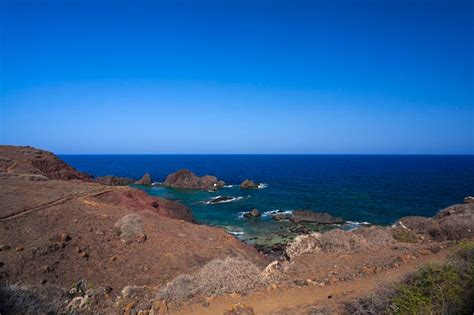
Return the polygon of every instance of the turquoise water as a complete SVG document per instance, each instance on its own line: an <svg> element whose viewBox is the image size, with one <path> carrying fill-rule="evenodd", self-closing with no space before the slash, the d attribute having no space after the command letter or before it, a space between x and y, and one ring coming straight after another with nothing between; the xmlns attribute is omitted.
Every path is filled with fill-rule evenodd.
<svg viewBox="0 0 474 315"><path fill-rule="evenodd" d="M432 216L439 210L449 205L462 202L463 197L474 194L474 156L336 155L63 155L63 159L80 170L97 176L112 175L139 178L146 172L150 172L154 181L161 182L170 173L182 168L188 168L199 175L210 174L218 177L230 185L215 192L178 190L165 188L158 185L151 187L139 187L151 195L177 200L191 207L198 222L223 227L244 239L263 238L273 238L284 235L286 230L295 226L287 222L276 222L266 215L256 220L243 219L241 213L257 207L262 213L278 210L308 209L327 212L353 222L367 222L373 224L389 224L403 216L414 215ZM238 186L246 177L265 184L266 188L254 190L242 190ZM237 198L232 202L212 205L204 203L221 194Z"/></svg>

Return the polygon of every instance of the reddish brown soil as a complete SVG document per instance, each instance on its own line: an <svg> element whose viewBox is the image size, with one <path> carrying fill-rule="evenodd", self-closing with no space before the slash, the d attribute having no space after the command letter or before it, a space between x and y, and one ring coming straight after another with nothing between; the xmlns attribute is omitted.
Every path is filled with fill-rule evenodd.
<svg viewBox="0 0 474 315"><path fill-rule="evenodd" d="M104 186L93 182L54 180L30 181L24 177L2 176L0 180L0 246L11 247L0 251L0 281L4 283L15 283L19 281L32 285L43 283L69 288L74 282L83 279L96 286L111 285L116 293L126 285L149 285L158 286L180 274L189 272L215 258L224 258L229 255L242 257L264 267L266 259L253 248L241 242L221 229L190 223L193 219L190 209L173 201L150 197L143 192L133 188ZM4 174L47 174L49 178L56 173L43 173L27 160L39 155L48 155L44 152L39 154L36 149L19 147L16 151L3 145L0 149L0 165ZM113 226L120 218L131 213L139 214L143 219L146 242L127 244L119 239ZM69 167L64 171L59 170L59 174L72 174Z"/></svg>
<svg viewBox="0 0 474 315"><path fill-rule="evenodd" d="M87 180L90 176L86 174L79 172L55 156L53 153L27 146L25 147L10 146L0 145L0 175L4 176L15 177L26 174L31 174L42 175L52 179L58 179L69 180L74 179Z"/></svg>

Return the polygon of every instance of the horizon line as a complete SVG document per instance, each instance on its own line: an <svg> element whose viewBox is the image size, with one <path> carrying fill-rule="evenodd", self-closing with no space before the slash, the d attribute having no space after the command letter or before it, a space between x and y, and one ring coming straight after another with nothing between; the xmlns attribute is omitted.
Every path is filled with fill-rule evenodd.
<svg viewBox="0 0 474 315"><path fill-rule="evenodd" d="M54 153L60 155L115 155L168 155L185 155L194 156L198 155L203 156L209 155L224 156L222 155L231 156L245 155L254 156L280 155L295 156L301 156L330 155L334 156L335 155L346 156L350 155L355 156L402 156L474 156L474 153Z"/></svg>

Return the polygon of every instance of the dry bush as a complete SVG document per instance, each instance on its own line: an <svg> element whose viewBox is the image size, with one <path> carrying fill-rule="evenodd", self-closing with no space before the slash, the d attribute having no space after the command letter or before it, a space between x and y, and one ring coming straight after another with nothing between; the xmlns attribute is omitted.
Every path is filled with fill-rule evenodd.
<svg viewBox="0 0 474 315"><path fill-rule="evenodd" d="M378 226L374 226L370 227L364 227L351 231L356 235L360 236L362 245L360 246L372 249L376 249L387 246L391 245L394 241L394 239L389 229Z"/></svg>
<svg viewBox="0 0 474 315"><path fill-rule="evenodd" d="M395 290L392 288L382 288L375 294L353 300L344 304L344 307L347 314L360 315L369 315L390 314L390 302L395 294Z"/></svg>
<svg viewBox="0 0 474 315"><path fill-rule="evenodd" d="M388 230L380 227L370 227L347 231L335 229L322 234L318 233L314 233L307 235L299 236L289 243L286 249L286 252L290 260L305 253L309 252L313 253L320 252L335 252L342 251L346 252L357 251L374 250L387 245L394 241Z"/></svg>
<svg viewBox="0 0 474 315"><path fill-rule="evenodd" d="M459 240L471 237L474 237L474 214L463 214L465 215L449 216L440 220L438 227L436 231L437 239L446 240ZM434 231L430 231L430 235L432 235Z"/></svg>
<svg viewBox="0 0 474 315"><path fill-rule="evenodd" d="M218 259L212 260L193 275L183 275L179 276L167 284L166 287L159 291L157 295L158 299L177 304L179 304L188 299L198 295L213 296L234 293L238 293L245 294L263 286L265 284L260 269L255 265L248 261L232 257L228 257L224 260Z"/></svg>
<svg viewBox="0 0 474 315"><path fill-rule="evenodd" d="M144 231L143 222L141 216L134 214L129 214L119 219L115 224L115 228L117 233L123 242L129 243L134 241L141 242L145 241L146 237Z"/></svg>
<svg viewBox="0 0 474 315"><path fill-rule="evenodd" d="M46 314L54 314L63 313L65 305L64 303L68 298L66 291L60 288L51 286L45 287L35 287L16 285L2 285L0 288L0 314L6 315L11 314L23 314L27 315Z"/></svg>

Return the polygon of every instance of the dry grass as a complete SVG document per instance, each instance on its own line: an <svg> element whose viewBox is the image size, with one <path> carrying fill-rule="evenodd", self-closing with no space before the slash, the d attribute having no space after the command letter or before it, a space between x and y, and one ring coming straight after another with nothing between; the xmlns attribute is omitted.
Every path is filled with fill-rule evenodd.
<svg viewBox="0 0 474 315"><path fill-rule="evenodd" d="M314 233L307 235L298 236L294 241L288 244L286 251L290 260L307 252L351 252L358 251L375 250L381 247L391 244L394 240L390 233L387 229L379 227L370 227L368 228L362 228L350 231L345 231L337 229L324 233Z"/></svg>
<svg viewBox="0 0 474 315"><path fill-rule="evenodd" d="M60 288L54 287L39 287L16 285L10 285L0 286L0 314L6 315L11 314L23 314L27 315L46 314L55 314L62 313L65 307L64 302L68 300L68 297L66 291Z"/></svg>
<svg viewBox="0 0 474 315"><path fill-rule="evenodd" d="M199 295L206 296L214 296L233 293L245 294L263 286L265 284L260 269L252 263L248 261L232 257L228 257L224 260L218 259L212 260L193 275L183 275L179 276L169 283L161 290L157 294L158 299L177 304Z"/></svg>

